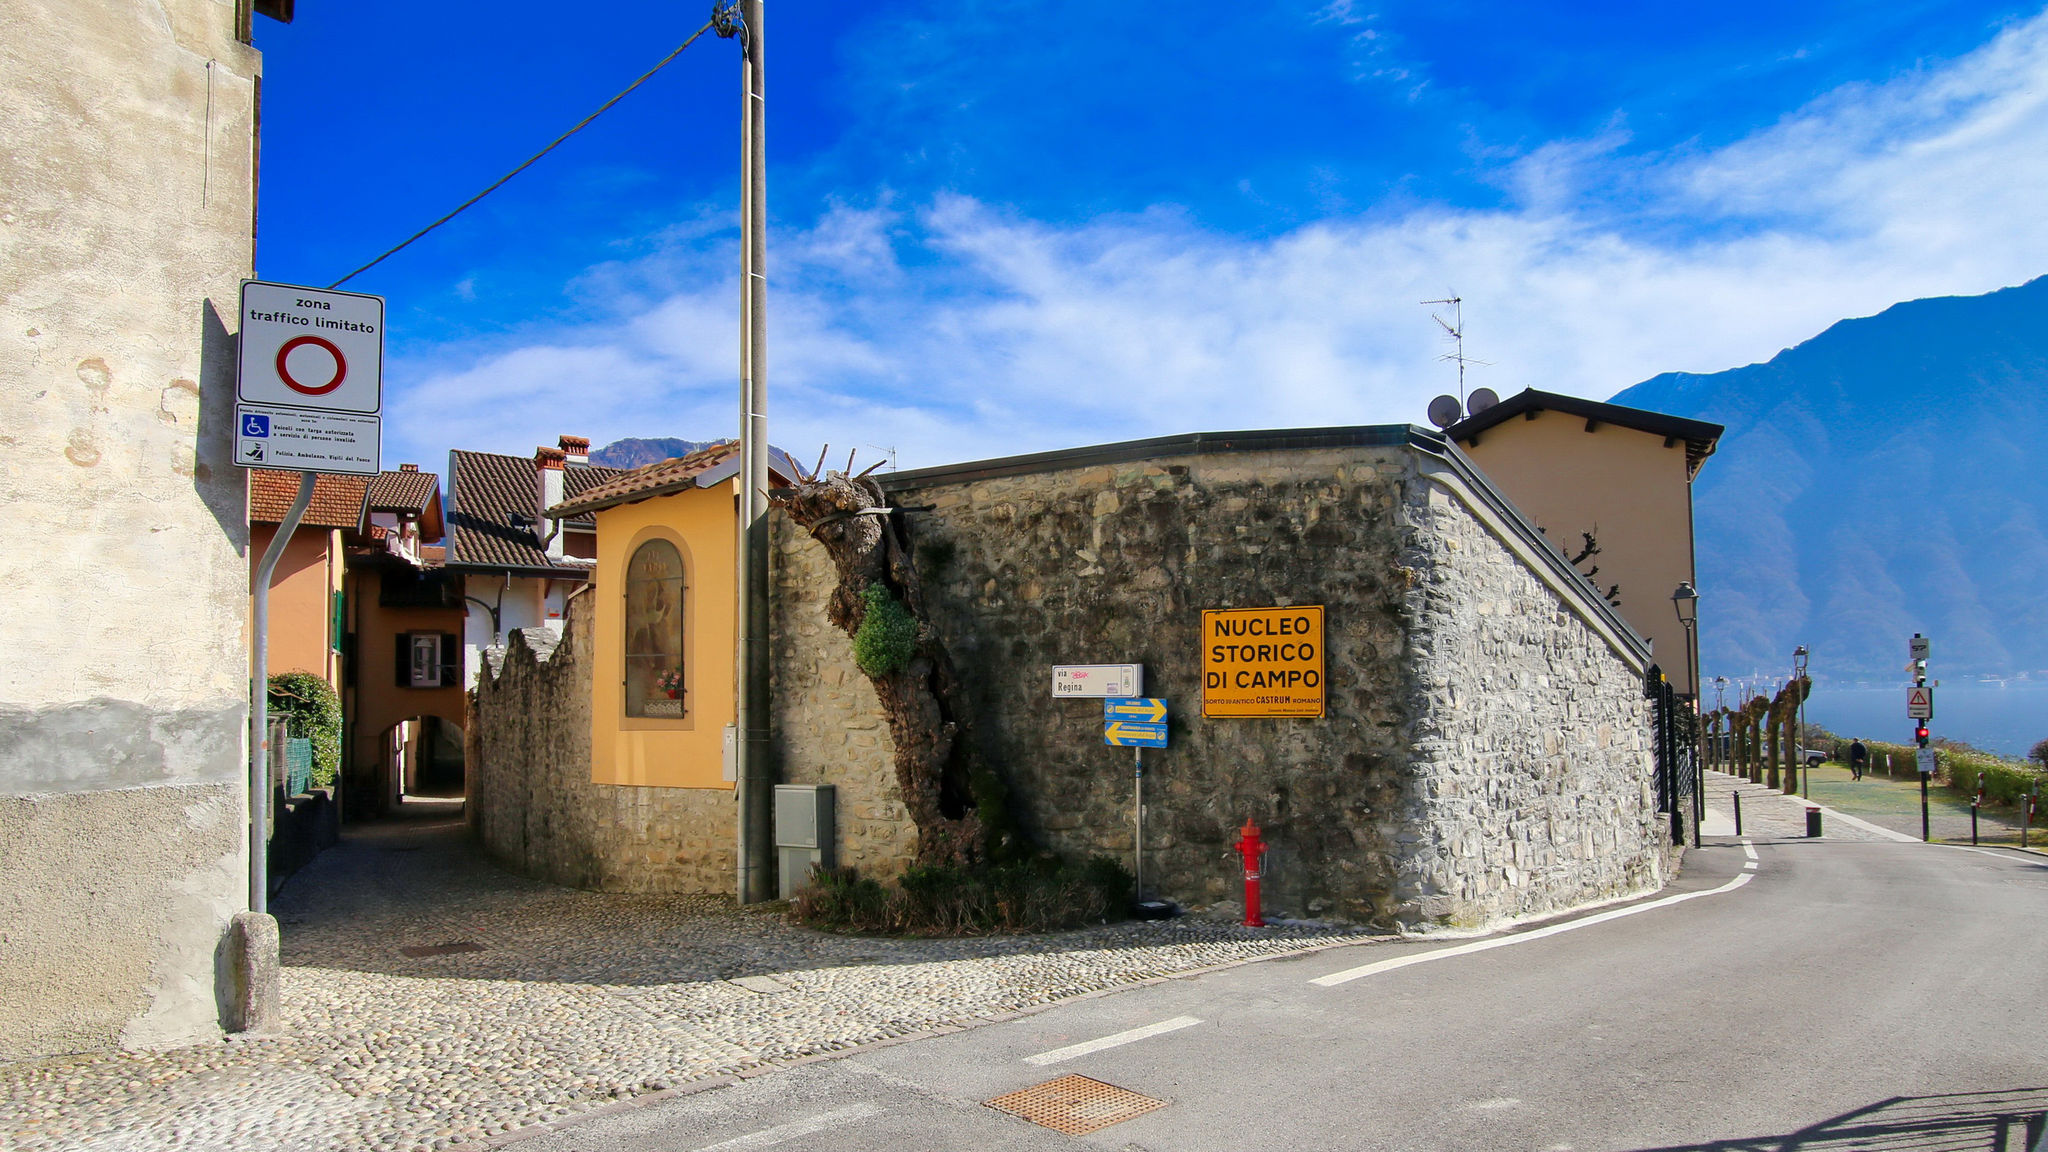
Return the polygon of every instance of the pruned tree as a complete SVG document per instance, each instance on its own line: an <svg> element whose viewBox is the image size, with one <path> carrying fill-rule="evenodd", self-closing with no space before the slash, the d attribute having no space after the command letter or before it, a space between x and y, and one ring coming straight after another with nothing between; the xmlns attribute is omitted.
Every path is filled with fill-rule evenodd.
<svg viewBox="0 0 2048 1152"><path fill-rule="evenodd" d="M796 486L770 491L770 500L823 546L835 567L838 581L827 603L827 619L852 638L856 662L875 688L894 744L894 771L901 798L917 830L916 861L921 864L970 864L985 858L1006 858L1024 852L1023 837L1009 812L1003 780L979 757L969 733L970 720L962 684L929 616L927 603L897 509L892 509L870 469L852 475L852 453L844 471L825 471L823 452L816 466L798 475Z"/></svg>

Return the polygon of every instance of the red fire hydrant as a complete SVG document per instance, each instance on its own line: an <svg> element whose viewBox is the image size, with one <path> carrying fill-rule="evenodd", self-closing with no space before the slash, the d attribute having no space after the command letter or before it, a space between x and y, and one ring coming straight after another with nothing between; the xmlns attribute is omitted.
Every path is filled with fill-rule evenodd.
<svg viewBox="0 0 2048 1152"><path fill-rule="evenodd" d="M1260 831L1254 820L1248 819L1241 831L1241 840L1234 846L1242 859L1245 888L1244 906L1245 911L1244 926L1265 927L1261 912L1261 881L1267 846L1260 837Z"/></svg>

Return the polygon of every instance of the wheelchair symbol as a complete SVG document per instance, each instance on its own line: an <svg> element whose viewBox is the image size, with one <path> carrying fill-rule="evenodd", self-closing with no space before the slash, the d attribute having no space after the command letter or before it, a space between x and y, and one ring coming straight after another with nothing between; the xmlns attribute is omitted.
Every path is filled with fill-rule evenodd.
<svg viewBox="0 0 2048 1152"><path fill-rule="evenodd" d="M267 438L269 433L269 416L253 414L245 414L242 436L249 438Z"/></svg>

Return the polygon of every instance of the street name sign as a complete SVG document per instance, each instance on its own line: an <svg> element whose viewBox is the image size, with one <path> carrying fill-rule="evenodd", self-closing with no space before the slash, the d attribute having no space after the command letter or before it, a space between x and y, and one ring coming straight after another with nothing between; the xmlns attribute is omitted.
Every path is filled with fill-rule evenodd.
<svg viewBox="0 0 2048 1152"><path fill-rule="evenodd" d="M1926 686L1908 687L1908 719L1931 719L1933 715L1933 688Z"/></svg>
<svg viewBox="0 0 2048 1152"><path fill-rule="evenodd" d="M1922 776L1930 776L1936 773L1936 751L1932 748L1919 748L1916 755L1918 771Z"/></svg>
<svg viewBox="0 0 2048 1152"><path fill-rule="evenodd" d="M1103 665L1056 666L1053 670L1052 691L1055 698L1082 698L1137 697L1143 693L1143 666L1139 664L1111 664Z"/></svg>
<svg viewBox="0 0 2048 1152"><path fill-rule="evenodd" d="M1325 710L1324 607L1315 606L1206 610L1202 613L1203 715L1207 717L1322 717Z"/></svg>
<svg viewBox="0 0 2048 1152"><path fill-rule="evenodd" d="M242 467L375 475L381 464L381 397L385 302L382 297L250 280L242 282L238 345L235 462Z"/></svg>

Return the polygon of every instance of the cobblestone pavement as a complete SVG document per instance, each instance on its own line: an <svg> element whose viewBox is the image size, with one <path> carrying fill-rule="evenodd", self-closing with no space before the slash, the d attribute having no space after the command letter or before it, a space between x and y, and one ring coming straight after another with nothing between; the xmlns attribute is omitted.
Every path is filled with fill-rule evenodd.
<svg viewBox="0 0 2048 1152"><path fill-rule="evenodd" d="M1257 930L1200 918L1114 925L1044 936L946 940L889 940L823 935L715 898L598 895L523 880L479 860L456 820L352 826L346 841L309 864L273 904L284 934L284 1022L278 1033L152 1054L101 1054L0 1066L0 1146L31 1152L49 1150L409 1149L441 1147L568 1116L616 1099L1007 1013L1071 996L1228 963L1366 938L1353 929L1307 924Z"/></svg>
<svg viewBox="0 0 2048 1152"><path fill-rule="evenodd" d="M1806 810L1809 804L1796 794L1786 795L1777 790L1751 783L1740 777L1709 770L1705 774L1707 807L1732 821L1734 810L1733 796L1739 792L1742 798L1743 834L1754 840L1804 838L1806 834ZM1844 841L1881 841L1886 837L1843 821L1824 823L1825 838Z"/></svg>

